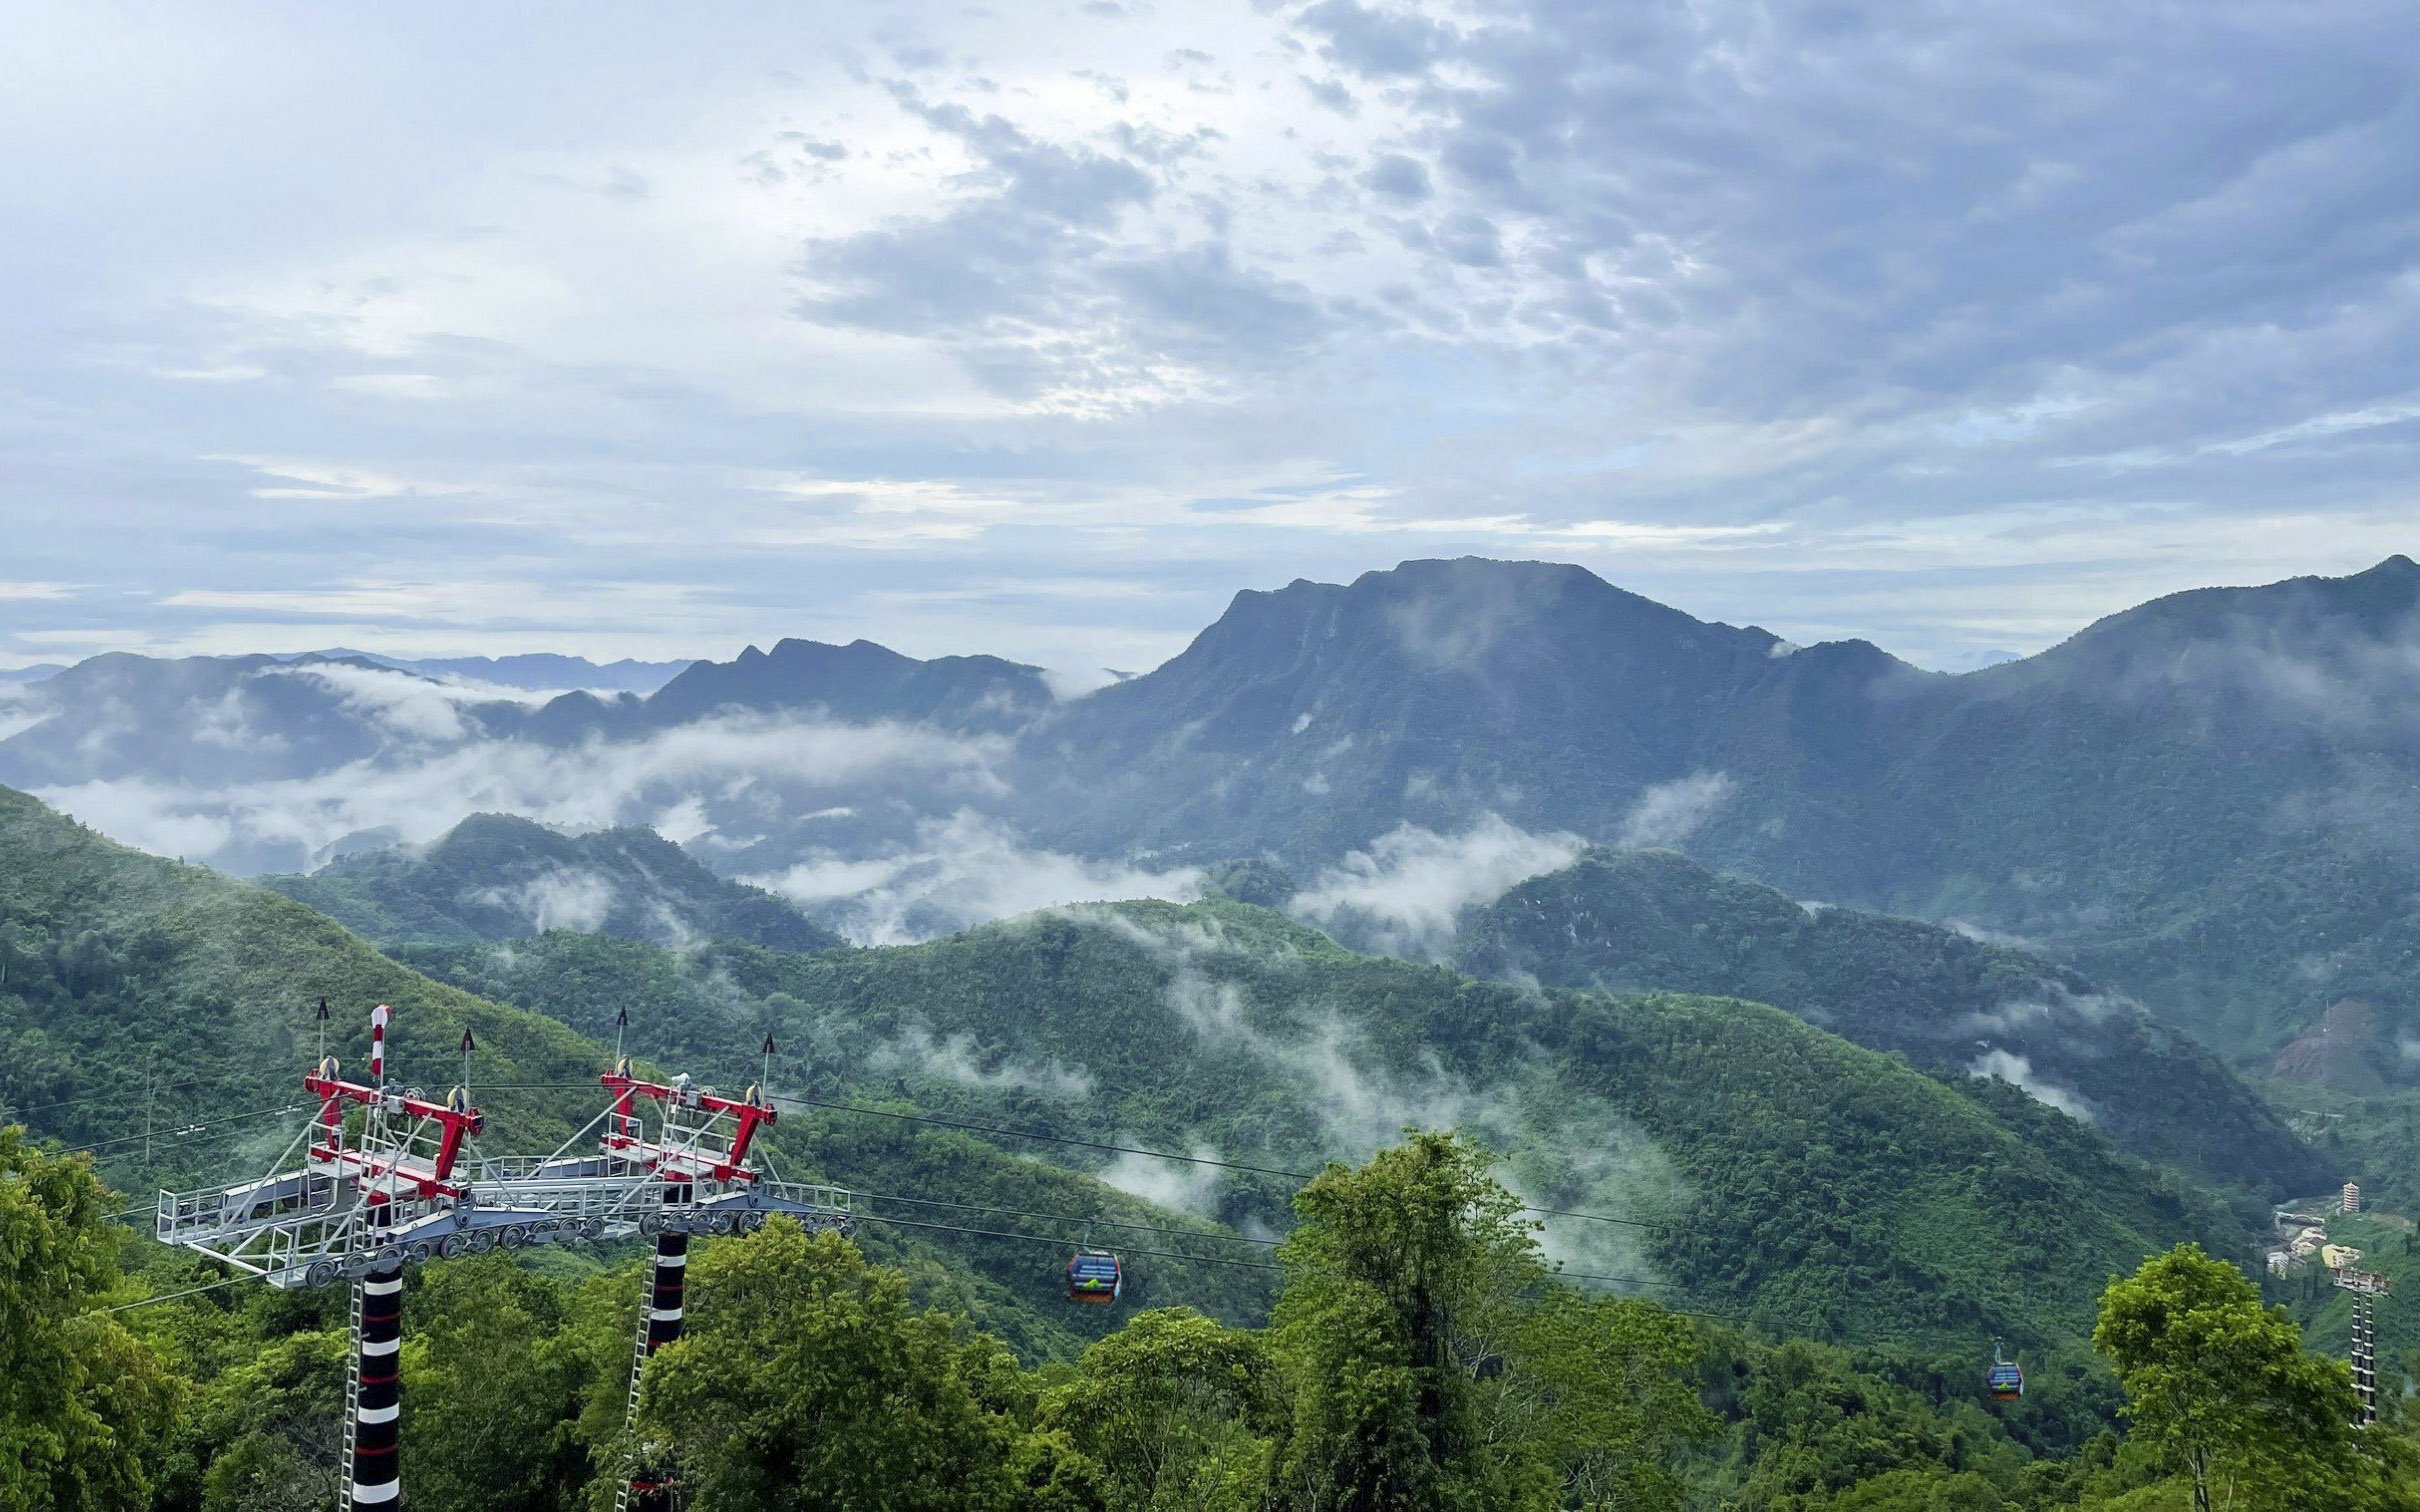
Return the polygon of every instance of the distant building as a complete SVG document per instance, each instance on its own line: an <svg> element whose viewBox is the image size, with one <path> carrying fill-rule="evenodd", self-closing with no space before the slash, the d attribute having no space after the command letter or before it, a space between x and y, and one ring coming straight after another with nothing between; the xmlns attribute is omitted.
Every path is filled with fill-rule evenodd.
<svg viewBox="0 0 2420 1512"><path fill-rule="evenodd" d="M2290 1250L2279 1249L2269 1251L2266 1258L2268 1272L2282 1277L2289 1273L2294 1257Z"/></svg>
<svg viewBox="0 0 2420 1512"><path fill-rule="evenodd" d="M2331 1271L2348 1268L2363 1258L2364 1252L2358 1248L2330 1244L2322 1247L2319 1252L2322 1264Z"/></svg>
<svg viewBox="0 0 2420 1512"><path fill-rule="evenodd" d="M2361 1210L2361 1193L2358 1184L2348 1181L2343 1186L2341 1199L2342 1211L2347 1214L2358 1214Z"/></svg>

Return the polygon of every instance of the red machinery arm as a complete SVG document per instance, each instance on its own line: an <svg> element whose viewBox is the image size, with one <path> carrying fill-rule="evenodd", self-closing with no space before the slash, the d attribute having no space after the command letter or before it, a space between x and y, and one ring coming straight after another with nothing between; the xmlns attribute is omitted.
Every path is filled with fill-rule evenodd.
<svg viewBox="0 0 2420 1512"><path fill-rule="evenodd" d="M695 1178L709 1175L717 1181L755 1181L757 1175L746 1166L749 1149L759 1128L777 1123L777 1113L766 1101L727 1098L686 1087L676 1087L639 1080L620 1068L601 1074L600 1083L616 1094L615 1117L603 1141L606 1148L656 1168L667 1161L685 1163L692 1155L704 1154L651 1143L639 1138L632 1105L636 1097L647 1097L667 1108L696 1108L732 1117L736 1121L729 1150L714 1157L706 1170L675 1172Z"/></svg>
<svg viewBox="0 0 2420 1512"><path fill-rule="evenodd" d="M323 1142L312 1146L309 1153L314 1160L357 1168L363 1175L395 1175L413 1183L422 1198L464 1195L450 1180L464 1140L484 1131L484 1116L476 1107L455 1108L342 1080L323 1066L303 1078L306 1089L323 1100L319 1121L323 1129ZM342 1149L340 1134L344 1107L349 1103L367 1107L382 1105L417 1119L429 1120L440 1126L440 1143L431 1167L425 1171L388 1158Z"/></svg>

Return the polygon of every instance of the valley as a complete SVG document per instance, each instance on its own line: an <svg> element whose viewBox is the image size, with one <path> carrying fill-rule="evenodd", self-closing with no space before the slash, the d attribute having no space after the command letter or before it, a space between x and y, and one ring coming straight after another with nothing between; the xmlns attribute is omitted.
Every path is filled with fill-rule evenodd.
<svg viewBox="0 0 2420 1512"><path fill-rule="evenodd" d="M1944 679L1855 646L1790 648L1534 564L1414 563L1351 585L1250 594L1168 667L1071 701L1014 663L804 644L682 671L651 692L500 700L370 656L86 664L28 684L0 763L38 786L0 799L0 1108L128 1194L238 1180L300 1132L321 999L339 1058L359 1057L361 1004L393 1004L400 1065L467 1082L516 1150L548 1147L599 1115L596 1076L618 1053L778 1107L764 1159L852 1193L855 1261L772 1232L715 1254L714 1275L761 1251L842 1287L894 1287L899 1319L954 1317L1034 1381L998 1431L1049 1432L1050 1400L1174 1307L1219 1351L1289 1340L1323 1284L1304 1268L1307 1190L1423 1159L1420 1130L1457 1130L1502 1206L1504 1257L1626 1337L1647 1327L1698 1406L1670 1399L1649 1464L1686 1503L1800 1511L1852 1486L1973 1478L2008 1506L2152 1480L2113 1455L2123 1391L2095 1337L2118 1278L2164 1254L2260 1271L2280 1212L2357 1179L2383 1212L2327 1220L2327 1240L2396 1275L2413 1153L2400 914L2327 922L2326 1004L2270 991L2282 946L2227 923L2231 883L2186 855L2186 837L2232 836L2273 889L2355 896L2324 868L2401 864L2241 765L2152 801L2103 767L2096 809L2015 731L2090 716L2173 772L2259 730L2282 770L2403 760L2374 720L2280 721L2263 694L2150 645L2263 639L2280 657L2407 612L2403 570L2119 617L2046 656ZM571 1247L423 1280L444 1307L507 1308L585 1427L538 1457L498 1449L551 1505L613 1453L612 1293L635 1260ZM327 1340L320 1304L249 1301L130 1233L119 1245L133 1287L211 1297L129 1315L183 1360L197 1330ZM2352 1301L2292 1248L2261 1285L2324 1354L2351 1348ZM1068 1307L1058 1270L1092 1242L1125 1252L1119 1309ZM1898 1426L1879 1460L1802 1413L1827 1393ZM191 835L223 870L141 853L68 816L95 804L130 834ZM305 1434L253 1426L247 1452L307 1481L328 1453ZM2009 890L1954 871L1961 844L2064 881ZM2420 1338L2389 1303L2377 1348L2384 1382L2413 1380ZM140 731L202 716L229 734L222 752L147 742ZM1988 1402L1977 1365L2007 1350L2026 1363L2022 1403ZM188 1421L196 1476L236 1475L221 1430ZM2171 838L2140 850L2108 804ZM2030 832L1986 840L1963 809Z"/></svg>

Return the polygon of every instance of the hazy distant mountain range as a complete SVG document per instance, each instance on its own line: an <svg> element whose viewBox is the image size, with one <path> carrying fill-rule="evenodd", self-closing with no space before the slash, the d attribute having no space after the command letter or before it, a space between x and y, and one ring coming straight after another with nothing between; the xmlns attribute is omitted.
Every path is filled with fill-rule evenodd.
<svg viewBox="0 0 2420 1512"><path fill-rule="evenodd" d="M556 692L579 689L644 694L653 692L694 663L684 660L648 662L628 658L601 664L579 657L545 653L484 657L402 659L364 651L336 648L306 654L304 659L364 661L440 679L462 679L527 691Z"/></svg>
<svg viewBox="0 0 2420 1512"><path fill-rule="evenodd" d="M1702 622L1565 565L1419 561L1354 581L1244 593L1180 657L1080 700L1055 699L1039 670L979 655L918 662L875 645L792 642L684 670L652 692L514 697L361 658L97 658L0 697L0 776L135 844L245 870L302 870L346 849L435 838L468 813L490 809L581 827L647 823L719 872L770 887L862 939L912 938L1068 897L1194 896L1214 868L1263 856L1328 894L1450 940L1459 912L1574 858L1584 844L1669 845L1798 897L1957 923L1974 934L2033 942L2235 1054L2275 1050L2337 997L2357 993L2400 1022L2420 946L2420 566L2398 556L2356 576L2180 594L2108 618L2043 654L1958 675L1923 672L1862 641L1796 647L1763 630Z"/></svg>

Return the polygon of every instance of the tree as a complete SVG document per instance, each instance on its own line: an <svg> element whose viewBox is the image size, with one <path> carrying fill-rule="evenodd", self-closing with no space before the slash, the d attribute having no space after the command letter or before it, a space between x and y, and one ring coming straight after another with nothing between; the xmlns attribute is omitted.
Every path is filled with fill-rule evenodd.
<svg viewBox="0 0 2420 1512"><path fill-rule="evenodd" d="M0 1127L0 1506L31 1512L91 1512L144 1504L149 1493L143 1458L174 1413L178 1387L153 1353L112 1319L94 1310L118 1290L117 1233L109 1222L114 1205L85 1158L46 1154L26 1141L22 1127Z"/></svg>
<svg viewBox="0 0 2420 1512"><path fill-rule="evenodd" d="M2356 1460L2355 1400L2346 1367L2304 1353L2298 1330L2282 1307L2263 1309L2256 1286L2237 1269L2186 1243L2148 1260L2131 1277L2114 1280L2104 1293L2093 1341L2116 1364L2134 1434L2190 1477L2196 1512L2211 1512L2214 1486L2230 1504L2237 1490L2256 1492L2259 1506L2288 1505L2303 1494L2340 1481L2347 1464Z"/></svg>
<svg viewBox="0 0 2420 1512"><path fill-rule="evenodd" d="M407 1379L404 1479L415 1501L460 1512L530 1512L565 1505L588 1476L588 1462L573 1430L594 1365L565 1330L561 1285L498 1254L425 1268L411 1297L402 1362Z"/></svg>
<svg viewBox="0 0 2420 1512"><path fill-rule="evenodd" d="M1478 1409L1492 1439L1528 1442L1559 1471L1566 1507L1678 1508L1685 1487L1665 1462L1677 1444L1714 1434L1719 1422L1702 1404L1693 1371L1701 1349L1688 1321L1650 1303L1556 1288L1519 1299L1505 1339L1506 1368L1477 1371Z"/></svg>
<svg viewBox="0 0 2420 1512"><path fill-rule="evenodd" d="M1714 1426L1684 1378L1695 1351L1685 1325L1645 1304L1580 1298L1553 1284L1515 1198L1489 1176L1490 1154L1454 1134L1418 1133L1354 1171L1331 1166L1296 1197L1300 1225L1279 1252L1289 1274L1272 1321L1293 1381L1294 1410L1277 1492L1302 1512L1404 1512L1469 1508L1547 1508L1619 1498L1625 1506L1677 1505L1679 1488L1662 1463L1677 1444Z"/></svg>
<svg viewBox="0 0 2420 1512"><path fill-rule="evenodd" d="M785 1219L775 1219L757 1236L705 1247L690 1266L689 1333L648 1362L637 1435L671 1463L695 1509L848 1509L852 1512L892 1512L1080 1509L1091 1505L1088 1469L1050 1436L1030 1433L1034 1391L1004 1347L950 1314L912 1307L903 1275L868 1265L853 1245L833 1234L810 1236Z"/></svg>
<svg viewBox="0 0 2420 1512"><path fill-rule="evenodd" d="M1189 1308L1139 1312L1122 1330L1090 1346L1070 1380L1051 1394L1047 1417L1062 1426L1075 1446L1100 1467L1112 1504L1136 1512L1176 1509L1247 1512L1263 1504L1275 1439L1284 1429L1284 1396L1275 1361L1261 1335L1226 1328Z"/></svg>

